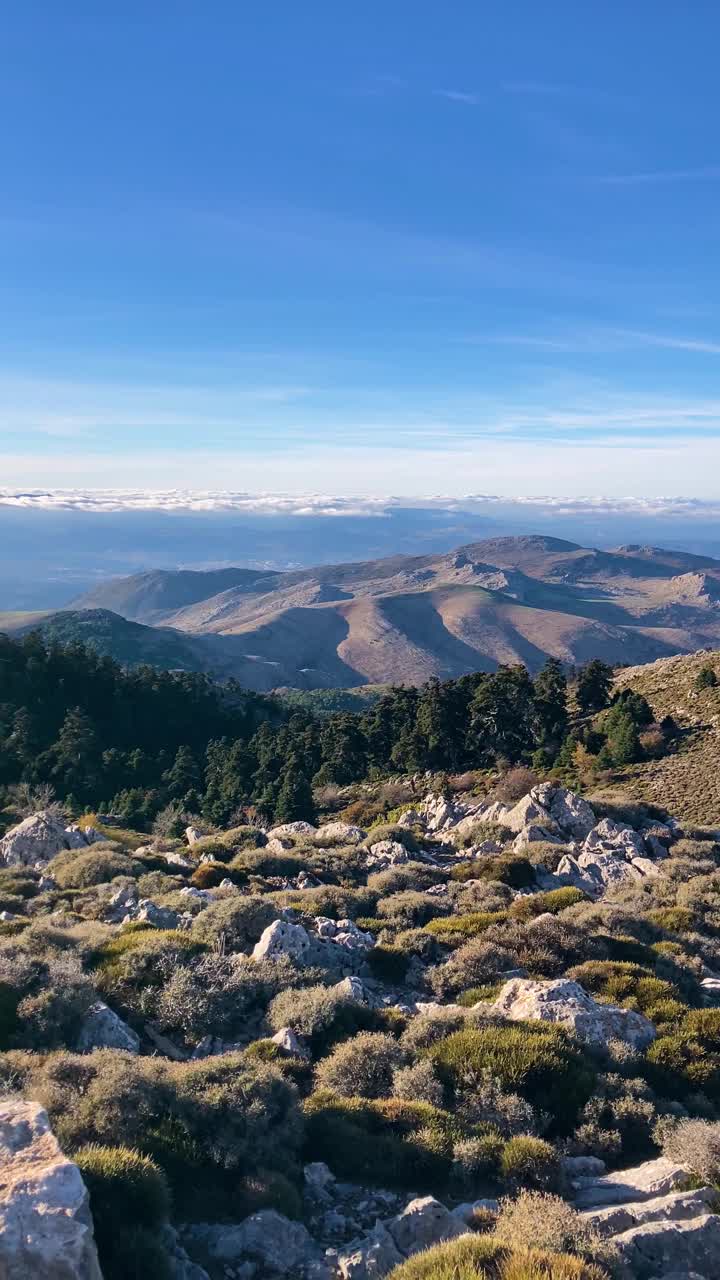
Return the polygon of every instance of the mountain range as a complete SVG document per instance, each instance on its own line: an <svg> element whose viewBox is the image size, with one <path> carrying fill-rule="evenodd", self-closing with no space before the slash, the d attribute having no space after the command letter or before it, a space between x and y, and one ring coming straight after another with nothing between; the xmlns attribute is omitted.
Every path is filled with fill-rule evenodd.
<svg viewBox="0 0 720 1280"><path fill-rule="evenodd" d="M0 628L15 633L37 628L59 640L84 639L126 663L144 662L234 676L249 688L347 688L376 683L419 683L431 677L449 678L474 670L491 670L501 663L521 662L534 672L552 655L573 666L597 656L615 665L644 663L672 654L690 652L720 643L720 559L632 544L602 551L548 536L495 537L436 555L402 556L289 571L237 568L210 571L154 570L108 581L74 602L69 609L49 614L0 615Z"/></svg>

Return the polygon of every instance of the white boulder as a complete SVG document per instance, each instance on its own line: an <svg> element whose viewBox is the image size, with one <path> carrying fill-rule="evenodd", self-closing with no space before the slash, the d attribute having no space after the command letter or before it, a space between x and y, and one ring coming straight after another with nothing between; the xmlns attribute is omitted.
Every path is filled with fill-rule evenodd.
<svg viewBox="0 0 720 1280"><path fill-rule="evenodd" d="M513 1021L544 1021L563 1025L585 1044L604 1045L611 1039L617 1039L642 1050L654 1040L656 1033L653 1024L640 1013L610 1005L599 1005L578 983L565 979L539 981L527 978L514 978L504 984L492 1007L496 1012Z"/></svg>
<svg viewBox="0 0 720 1280"><path fill-rule="evenodd" d="M253 950L252 955L255 960L285 955L294 960L303 961L311 947L311 940L307 931L302 925L294 924L288 921L277 919L267 926Z"/></svg>
<svg viewBox="0 0 720 1280"><path fill-rule="evenodd" d="M62 819L52 811L41 811L28 817L11 829L0 841L0 863L7 866L44 864L48 862L59 853L68 849L85 848L91 843L76 826L66 827Z"/></svg>
<svg viewBox="0 0 720 1280"><path fill-rule="evenodd" d="M87 1192L78 1167L63 1155L51 1130L46 1112L35 1102L12 1100L0 1104L0 1276L7 1280L89 1280L102 1280L95 1244Z"/></svg>
<svg viewBox="0 0 720 1280"><path fill-rule="evenodd" d="M366 834L365 830L355 825L340 821L333 821L320 826L316 832L318 843L329 842L329 843L358 844L365 838Z"/></svg>

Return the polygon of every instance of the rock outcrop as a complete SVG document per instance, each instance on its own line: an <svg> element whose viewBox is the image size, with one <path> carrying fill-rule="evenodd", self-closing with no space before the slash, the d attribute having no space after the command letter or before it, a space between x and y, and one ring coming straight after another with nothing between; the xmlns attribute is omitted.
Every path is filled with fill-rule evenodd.
<svg viewBox="0 0 720 1280"><path fill-rule="evenodd" d="M578 983L565 979L539 981L515 977L504 984L492 1007L496 1012L513 1021L543 1021L561 1024L569 1029L578 1039L587 1044L602 1045L612 1039L621 1040L635 1048L642 1049L654 1040L656 1033L653 1025L643 1014L614 1006L598 1004Z"/></svg>
<svg viewBox="0 0 720 1280"><path fill-rule="evenodd" d="M13 866L24 865L33 866L46 864L59 853L71 849L86 848L100 837L92 830L83 833L77 826L66 826L61 817L51 810L34 813L9 830L0 841L0 865Z"/></svg>
<svg viewBox="0 0 720 1280"><path fill-rule="evenodd" d="M63 1155L51 1130L46 1112L36 1102L13 1100L0 1104L0 1280L102 1280L95 1244L87 1191L77 1166Z"/></svg>

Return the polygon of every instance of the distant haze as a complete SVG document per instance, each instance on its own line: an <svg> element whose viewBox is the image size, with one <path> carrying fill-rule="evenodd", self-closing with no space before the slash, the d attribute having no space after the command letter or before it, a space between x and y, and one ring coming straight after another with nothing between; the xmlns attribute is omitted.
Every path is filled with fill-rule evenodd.
<svg viewBox="0 0 720 1280"><path fill-rule="evenodd" d="M5 490L0 490L0 611L57 608L106 579L153 568L210 568L228 566L285 569L402 554L441 552L478 539L507 534L540 533L605 548L633 541L720 557L720 503L683 498L651 499L558 498L512 499L489 496L405 498L186 492Z"/></svg>

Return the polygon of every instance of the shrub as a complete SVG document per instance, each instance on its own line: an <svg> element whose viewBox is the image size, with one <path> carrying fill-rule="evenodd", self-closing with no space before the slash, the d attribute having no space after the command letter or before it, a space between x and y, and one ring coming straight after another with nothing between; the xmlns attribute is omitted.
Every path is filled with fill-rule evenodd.
<svg viewBox="0 0 720 1280"><path fill-rule="evenodd" d="M409 828L390 823L384 823L373 826L363 841L363 845L368 848L379 842L387 840L401 843L409 853L417 853L421 847L417 837Z"/></svg>
<svg viewBox="0 0 720 1280"><path fill-rule="evenodd" d="M383 944L374 946L367 954L366 958L374 978L384 982L402 984L406 977L411 956L404 950L397 946Z"/></svg>
<svg viewBox="0 0 720 1280"><path fill-rule="evenodd" d="M170 1209L170 1196L166 1178L154 1161L135 1150L120 1146L105 1146L90 1143L73 1154L73 1160L79 1167L90 1195L93 1217L97 1228L103 1231L121 1231L133 1226L156 1227L168 1217Z"/></svg>
<svg viewBox="0 0 720 1280"><path fill-rule="evenodd" d="M465 1235L417 1254L391 1271L387 1280L606 1280L606 1273L600 1268L568 1254L550 1253L522 1247L513 1252L491 1235Z"/></svg>
<svg viewBox="0 0 720 1280"><path fill-rule="evenodd" d="M519 1094L533 1104L550 1111L555 1131L562 1132L571 1128L579 1109L586 1101L593 1087L594 1074L587 1060L562 1029L550 1023L517 1023L463 1029L433 1045L429 1052L439 1069L456 1089L462 1089L487 1070L497 1078L505 1091Z"/></svg>
<svg viewBox="0 0 720 1280"><path fill-rule="evenodd" d="M377 905L377 914L380 919L390 921L398 928L405 929L425 925L435 917L445 912L447 908L441 900L413 890L404 890L381 898Z"/></svg>
<svg viewBox="0 0 720 1280"><path fill-rule="evenodd" d="M257 942L265 929L280 914L275 906L265 898L253 895L241 896L235 895L216 900L204 909L193 923L192 932L193 937L209 944L222 943L227 951L245 951Z"/></svg>
<svg viewBox="0 0 720 1280"><path fill-rule="evenodd" d="M446 963L430 970L427 978L434 991L441 996L452 996L469 987L487 985L496 980L500 974L516 966L519 962L518 954L480 936L469 940L457 949Z"/></svg>
<svg viewBox="0 0 720 1280"><path fill-rule="evenodd" d="M296 990L285 990L278 993L270 1005L267 1015L271 1027L275 1032L287 1026L309 1039L315 1054L324 1052L337 1041L353 1035L362 1029L369 1029L377 1023L377 1017L372 1010L333 988L319 984Z"/></svg>
<svg viewBox="0 0 720 1280"><path fill-rule="evenodd" d="M200 889L210 889L218 886L228 875L227 869L222 862L204 862L197 867L190 878L190 884L194 887Z"/></svg>
<svg viewBox="0 0 720 1280"><path fill-rule="evenodd" d="M496 1179L503 1150L503 1140L498 1133L488 1133L481 1136L463 1139L455 1144L453 1153L452 1180L460 1194L473 1192L478 1181L492 1180Z"/></svg>
<svg viewBox="0 0 720 1280"><path fill-rule="evenodd" d="M442 917L432 920L425 926L426 930L436 937L443 941L458 940L477 937L493 924L497 924L507 919L507 912L503 911L495 912L476 912L458 916Z"/></svg>
<svg viewBox="0 0 720 1280"><path fill-rule="evenodd" d="M202 954L188 963L175 966L158 993L154 1013L158 1024L162 1029L182 1036L193 1043L208 1035L233 1042L248 1036L248 1020L250 1016L264 1011L268 1003L279 990L293 987L298 980L297 972L289 961L285 959L254 961L235 955Z"/></svg>
<svg viewBox="0 0 720 1280"><path fill-rule="evenodd" d="M388 1034L367 1032L358 1034L338 1045L330 1055L318 1065L315 1075L317 1087L328 1089L346 1098L357 1096L369 1098L387 1097L391 1092L394 1067L402 1065L405 1056L403 1050L396 1040Z"/></svg>
<svg viewBox="0 0 720 1280"><path fill-rule="evenodd" d="M47 873L54 879L61 889L75 888L80 889L109 882L118 876L134 876L138 874L141 866L122 852L110 852L94 845L84 850L70 850L58 855L48 864Z"/></svg>
<svg viewBox="0 0 720 1280"><path fill-rule="evenodd" d="M547 1191L556 1189L558 1185L560 1169L558 1154L553 1146L540 1138L528 1135L520 1135L510 1138L503 1148L500 1163L500 1174L511 1189L516 1190L523 1186Z"/></svg>
<svg viewBox="0 0 720 1280"><path fill-rule="evenodd" d="M588 900L587 895L580 889L568 886L546 892L515 899L508 913L514 918L522 920L528 920L545 913L555 914L579 903Z"/></svg>
<svg viewBox="0 0 720 1280"><path fill-rule="evenodd" d="M414 1053L426 1048L440 1040L444 1040L451 1034L464 1026L466 1019L462 1013L448 1008L439 1007L433 1011L420 1014L410 1020L401 1037L401 1043L410 1052Z"/></svg>
<svg viewBox="0 0 720 1280"><path fill-rule="evenodd" d="M367 887L382 896L395 894L407 890L422 891L437 883L444 881L445 877L440 869L418 862L408 862L370 874L367 879Z"/></svg>
<svg viewBox="0 0 720 1280"><path fill-rule="evenodd" d="M437 1108L443 1105L443 1088L437 1077L432 1063L427 1059L422 1059L414 1064L396 1069L393 1076L392 1091L394 1097L411 1102L417 1101L429 1103Z"/></svg>
<svg viewBox="0 0 720 1280"><path fill-rule="evenodd" d="M675 1162L686 1166L701 1180L717 1187L720 1183L720 1122L712 1122L701 1119L682 1119L665 1130L662 1143L663 1154Z"/></svg>
<svg viewBox="0 0 720 1280"><path fill-rule="evenodd" d="M408 1102L397 1099L371 1101L360 1098L341 1098L324 1089L311 1095L305 1103L306 1130L305 1157L325 1160L338 1175L364 1184L416 1188L419 1183L439 1188L445 1185L451 1169L453 1143L462 1135L458 1124L448 1113L422 1102Z"/></svg>
<svg viewBox="0 0 720 1280"><path fill-rule="evenodd" d="M595 1231L578 1212L558 1196L538 1191L525 1191L515 1198L502 1200L495 1230L496 1238L513 1249L522 1249L530 1240L541 1250L580 1255L587 1259L604 1260L612 1255Z"/></svg>

